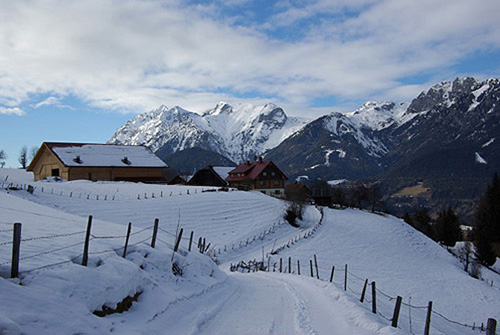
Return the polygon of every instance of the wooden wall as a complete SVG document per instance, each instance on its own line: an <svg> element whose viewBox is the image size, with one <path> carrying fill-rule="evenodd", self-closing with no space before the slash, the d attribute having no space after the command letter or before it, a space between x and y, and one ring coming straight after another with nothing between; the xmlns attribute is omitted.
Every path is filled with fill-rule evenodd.
<svg viewBox="0 0 500 335"><path fill-rule="evenodd" d="M104 181L131 181L158 182L163 180L162 175L163 168L154 167L156 168L126 167L65 167L59 159L48 149L43 146L41 155L33 168L34 177L35 181L42 180L53 175L53 170L58 168L60 177L66 180L81 180Z"/></svg>

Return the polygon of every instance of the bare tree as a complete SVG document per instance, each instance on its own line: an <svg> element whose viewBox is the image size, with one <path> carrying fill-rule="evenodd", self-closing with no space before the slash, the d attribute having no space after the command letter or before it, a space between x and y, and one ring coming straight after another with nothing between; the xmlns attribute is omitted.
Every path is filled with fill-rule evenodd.
<svg viewBox="0 0 500 335"><path fill-rule="evenodd" d="M0 168L3 168L5 164L5 159L6 161L7 156L4 150L0 150Z"/></svg>
<svg viewBox="0 0 500 335"><path fill-rule="evenodd" d="M27 146L23 146L21 149L18 159L18 160L21 165L22 169L26 169L27 165L28 158L27 155L27 150L28 152Z"/></svg>
<svg viewBox="0 0 500 335"><path fill-rule="evenodd" d="M458 251L458 256L462 263L466 272L469 272L469 265L471 264L473 253L472 243L470 241L466 241L465 243L458 248L457 253Z"/></svg>
<svg viewBox="0 0 500 335"><path fill-rule="evenodd" d="M35 156L38 151L38 147L36 146L34 146L30 148L29 157L29 161L32 161L33 160Z"/></svg>

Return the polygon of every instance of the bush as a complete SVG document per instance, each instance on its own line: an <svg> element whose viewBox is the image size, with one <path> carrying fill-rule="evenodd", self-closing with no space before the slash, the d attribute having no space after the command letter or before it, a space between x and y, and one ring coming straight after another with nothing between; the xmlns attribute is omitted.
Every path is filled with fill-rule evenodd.
<svg viewBox="0 0 500 335"><path fill-rule="evenodd" d="M294 227L298 227L300 226L296 223L297 219L302 219L302 205L292 202L289 206L285 212L285 213L284 217L287 222Z"/></svg>

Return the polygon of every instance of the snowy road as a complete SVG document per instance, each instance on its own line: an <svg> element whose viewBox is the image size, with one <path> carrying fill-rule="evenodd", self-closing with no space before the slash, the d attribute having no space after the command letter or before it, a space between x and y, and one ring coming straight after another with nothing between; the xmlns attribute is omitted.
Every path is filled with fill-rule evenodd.
<svg viewBox="0 0 500 335"><path fill-rule="evenodd" d="M273 334L277 335L300 334L360 334L403 334L400 330L382 326L377 317L359 309L354 302L336 287L328 283L293 275L259 272L261 273L243 274L237 273L231 274L225 283L201 295L178 302L168 307L168 313L161 313L142 324L140 334L233 334ZM139 330L129 328L130 324L123 323L114 330L118 334L137 334ZM142 323L133 322L134 328Z"/></svg>

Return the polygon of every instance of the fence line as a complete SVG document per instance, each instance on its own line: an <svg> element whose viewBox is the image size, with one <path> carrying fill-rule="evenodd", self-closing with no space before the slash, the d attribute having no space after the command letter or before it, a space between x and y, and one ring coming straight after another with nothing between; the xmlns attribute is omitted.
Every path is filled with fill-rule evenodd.
<svg viewBox="0 0 500 335"><path fill-rule="evenodd" d="M161 198L168 198L174 196L178 196L198 194L209 192L224 191L224 188L211 188L207 189L198 187L190 189L191 188L181 189L178 193L173 191L168 192L168 189L164 190L159 190L159 192L142 193L138 193L136 198L130 197L131 198L118 199L119 193L109 194L99 194L91 193L86 191L78 192L59 190L55 190L54 187L50 187L40 186L36 187L28 184L18 184L10 183L6 184L3 182L0 188L1 189L9 191L26 191L32 194L36 192L43 193L52 194L50 195L88 200L104 201L127 200L131 200L135 199L140 200L156 199Z"/></svg>
<svg viewBox="0 0 500 335"><path fill-rule="evenodd" d="M274 245L270 253L272 255L276 255L280 252L286 248L288 248L302 239L306 239L315 234L316 232L322 224L322 223L324 216L323 209L320 207L316 207L319 211L321 216L319 221L310 229L306 232L304 233L303 237L299 236L303 233L302 232L297 235L289 240L289 241L276 249L274 249Z"/></svg>
<svg viewBox="0 0 500 335"><path fill-rule="evenodd" d="M408 303L401 301L400 303L409 309L409 319L408 323L410 328L410 333L414 334L413 329L415 322L422 324L426 323L425 317L418 319L412 311L417 311L428 312L433 315L438 316L448 323L473 330L480 331L486 331L485 326L476 326L476 324L469 324L450 319L441 313L428 306L422 306L412 305L410 296ZM290 271L287 267L278 266L283 264L282 259L278 262L270 263L270 256L267 261L263 261L252 260L247 262L241 261L239 263L230 265L230 271L237 271L245 273L255 272L259 271L276 272L296 274L301 272ZM366 303L372 306L373 300L363 295L363 293L352 288L352 285L345 285L345 283L336 282L332 280L331 283L339 288L344 289L357 296L364 296L361 302L362 306ZM382 296L389 302L397 301L400 297L394 297L378 288L373 289ZM389 322L393 322L395 316L388 316L377 307L376 314ZM359 277L348 269L347 273L349 277L364 282L369 280ZM341 267L335 267L335 272L346 273L345 269ZM311 271L311 277L323 281L329 281L326 279L320 278ZM290 256L287 264L292 264ZM310 260L311 266L311 270L315 268L312 267L312 260ZM384 309L387 310L387 305L383 305ZM297 261L297 265L303 262Z"/></svg>
<svg viewBox="0 0 500 335"><path fill-rule="evenodd" d="M88 241L123 239L127 238L125 246L106 248L102 250L90 243L90 248L95 250L86 252L84 248L84 253L80 253L76 256L70 259L41 265L31 269L11 272L12 279L20 274L29 273L33 271L73 262L87 255L98 255L113 252L117 254L128 246L134 246L152 240L151 245L154 249L154 240L155 238L164 244L168 247L173 249L173 245L158 237L153 234L153 238L151 235L129 244L127 237L136 236L150 230L155 226L151 225L128 235L97 235L89 233ZM79 242L69 244L46 250L33 254L20 257L17 254L17 260L13 255L12 260L0 262L0 266L11 265L12 269L18 270L20 262L59 252L65 250L77 247L80 247L86 243L86 241L77 241ZM21 242L26 243L35 243L42 240L61 238L65 238L83 234L87 231L79 231L70 233L32 237L21 239L19 234L19 240L15 242L16 236L13 241L3 242L0 245L18 244L20 246ZM212 259L215 253L210 248L211 244L206 242L206 238L201 238L204 244L190 241L189 249L193 243L200 253L205 253ZM161 233L165 233L169 238L176 235L170 233L164 229L160 229ZM176 246L184 251L188 251L187 246ZM15 229L10 229L7 231L12 231Z"/></svg>

